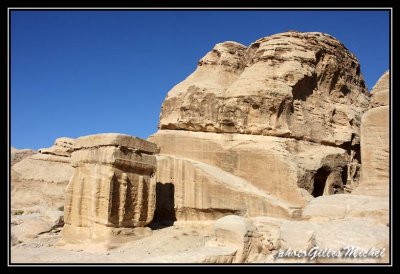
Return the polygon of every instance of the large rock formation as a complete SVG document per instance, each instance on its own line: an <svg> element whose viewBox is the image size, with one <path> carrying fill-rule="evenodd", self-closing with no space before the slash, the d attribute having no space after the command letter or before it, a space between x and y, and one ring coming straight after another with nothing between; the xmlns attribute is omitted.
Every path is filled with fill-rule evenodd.
<svg viewBox="0 0 400 274"><path fill-rule="evenodd" d="M155 180L154 176L156 165L156 159L153 155L157 149L156 145L144 140L126 135L109 133L81 137L76 140L71 158L75 171L67 187L65 205L65 225L63 231L63 241L73 243L87 240L96 241L108 240L115 232L114 228L131 228L146 225L152 220L155 206Z"/></svg>
<svg viewBox="0 0 400 274"><path fill-rule="evenodd" d="M288 32L270 36L257 40L248 47L232 42L226 42L216 45L213 50L200 60L196 71L170 91L163 104L159 125L159 129L176 129L223 133L239 133L289 137L334 145L355 144L359 142L359 129L361 113L368 107L368 95L357 59L337 40L328 34Z"/></svg>
<svg viewBox="0 0 400 274"><path fill-rule="evenodd" d="M217 45L199 61L196 71L169 92L162 106L158 132L149 138L159 146L161 155L158 159L158 169L157 176L161 191L169 184L173 185L172 202L159 203L162 212L167 207L173 207L177 219L194 219L215 218L232 213L250 216L265 215L287 217L296 217L303 206L314 197L351 191L358 183L360 163L360 128L361 115L368 109L369 97L357 59L337 40L328 34L287 32L260 39L246 47L236 42L225 42ZM242 189L258 189L251 193ZM218 198L220 193L224 193L224 198Z"/></svg>
<svg viewBox="0 0 400 274"><path fill-rule="evenodd" d="M175 200L169 203L176 207L176 219L198 219L218 217L225 214L234 212L241 215L256 216L263 215L287 217L295 217L300 214L299 209L312 198L311 192L316 197L325 193L333 194L340 191L343 186L342 175L347 163L347 156L346 151L340 148L320 145L304 141L299 141L291 139L266 136L254 136L238 134L220 134L180 131L162 130L150 139L161 147L161 154L158 158L157 181L166 187L170 182L175 194ZM167 199L162 194L159 199Z"/></svg>
<svg viewBox="0 0 400 274"><path fill-rule="evenodd" d="M63 137L56 139L54 144L52 147L39 149L39 153L50 155L52 155L70 157L73 150L74 139Z"/></svg>
<svg viewBox="0 0 400 274"><path fill-rule="evenodd" d="M63 206L64 202L65 188L73 173L73 168L70 164L70 156L72 149L74 139L64 137L57 139L52 147L44 149L40 149L38 153L26 157L12 166L11 173L11 206L15 209L22 209L30 207L49 207L55 209Z"/></svg>
<svg viewBox="0 0 400 274"><path fill-rule="evenodd" d="M51 231L52 229L63 225L63 212L65 193L65 189L73 173L73 168L70 164L70 156L74 140L70 138L57 138L52 147L48 148L40 149L38 153L28 150L11 151L12 161L15 161L11 168L11 208L12 244L29 241L37 237L39 234Z"/></svg>
<svg viewBox="0 0 400 274"><path fill-rule="evenodd" d="M374 86L372 90L371 89L371 94L372 94L370 107L374 108L376 107L383 106L387 106L391 103L389 102L390 94L390 75L389 71L386 71L380 78Z"/></svg>
<svg viewBox="0 0 400 274"><path fill-rule="evenodd" d="M390 116L389 101L390 93L389 72L387 71L379 80L371 92L372 96L371 102L372 108L365 113L362 117L361 128L361 157L363 165L361 179L359 187L354 192L358 194L377 196L389 197L389 178L390 174L389 170L390 162L389 154L390 148L390 125L389 114Z"/></svg>
<svg viewBox="0 0 400 274"><path fill-rule="evenodd" d="M11 153L11 167L25 158L29 156L31 156L37 153L36 151L29 149L16 149L15 147L11 147L10 151Z"/></svg>

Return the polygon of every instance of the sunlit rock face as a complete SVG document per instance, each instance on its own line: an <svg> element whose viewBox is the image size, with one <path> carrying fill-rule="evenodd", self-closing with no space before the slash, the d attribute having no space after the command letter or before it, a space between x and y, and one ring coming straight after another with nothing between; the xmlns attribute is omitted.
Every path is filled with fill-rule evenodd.
<svg viewBox="0 0 400 274"><path fill-rule="evenodd" d="M126 135L116 134L97 134L78 138L74 145L74 150L71 156L72 164L75 168L74 173L67 187L65 205L65 225L63 231L63 241L68 242L76 242L88 240L97 241L107 240L113 233L113 228L130 228L146 226L153 218L155 203L155 184L154 175L156 167L156 159L153 154L157 151L156 145L144 140Z"/></svg>
<svg viewBox="0 0 400 274"><path fill-rule="evenodd" d="M357 186L360 172L360 128L361 116L369 108L369 96L357 59L345 46L332 36L321 33L304 33L291 31L259 39L247 47L238 43L230 41L218 44L200 60L196 69L190 76L170 90L162 106L158 132L148 139L159 146L157 179L161 190L173 185L172 202L176 219L213 219L228 214L252 216L278 216L293 218L301 213L301 208L315 197L350 192ZM243 189L254 190L246 193Z"/></svg>

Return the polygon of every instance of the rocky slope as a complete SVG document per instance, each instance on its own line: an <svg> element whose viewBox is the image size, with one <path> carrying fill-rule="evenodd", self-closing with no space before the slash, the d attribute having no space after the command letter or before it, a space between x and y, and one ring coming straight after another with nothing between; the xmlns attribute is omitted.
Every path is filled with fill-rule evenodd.
<svg viewBox="0 0 400 274"><path fill-rule="evenodd" d="M29 149L17 149L13 147L12 146L10 150L11 158L11 166L13 166L17 163L29 156L31 156L37 153L36 151Z"/></svg>
<svg viewBox="0 0 400 274"><path fill-rule="evenodd" d="M63 225L63 213L65 193L65 189L73 172L73 168L70 163L70 155L74 139L67 138L58 138L52 147L38 150L40 152L24 158L11 167L11 208L12 242L14 244L31 240L39 234L50 231Z"/></svg>

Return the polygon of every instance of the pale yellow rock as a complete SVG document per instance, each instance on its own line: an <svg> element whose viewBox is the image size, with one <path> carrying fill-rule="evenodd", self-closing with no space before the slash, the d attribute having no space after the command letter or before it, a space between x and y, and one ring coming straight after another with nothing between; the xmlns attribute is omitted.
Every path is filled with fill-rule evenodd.
<svg viewBox="0 0 400 274"><path fill-rule="evenodd" d="M197 131L255 134L298 138L336 145L356 143L359 138L359 127L361 114L368 108L368 95L358 61L338 40L326 34L314 33L286 32L259 39L247 47L236 43L226 42L217 45L199 62L197 70L169 92L163 104L159 125L159 129L180 129Z"/></svg>
<svg viewBox="0 0 400 274"><path fill-rule="evenodd" d="M260 255L269 256L273 254L277 250L281 247L280 234L280 228L285 219L279 218L260 216L251 219L256 227L257 233L262 234L261 241L261 245L262 249L261 250ZM261 258L264 256L260 256Z"/></svg>
<svg viewBox="0 0 400 274"><path fill-rule="evenodd" d="M340 256L336 258L321 257L316 259L316 263L375 263L379 264L384 263L389 263L390 252L389 245L389 228L385 225L372 222L367 219L349 219L347 220L339 220L326 223L319 225L316 231L314 241L314 245L318 247L319 250L329 249L336 250L341 250ZM367 254L371 254L366 256L360 254ZM352 252L353 247L355 252L353 254Z"/></svg>
<svg viewBox="0 0 400 274"><path fill-rule="evenodd" d="M157 159L157 206L155 216L155 220L159 221L178 220L206 220L217 219L225 215L234 214L245 216L277 216L285 218L295 218L301 215L301 210L293 204L286 202L275 197L256 187L242 178L238 177L211 165L189 159L163 155L159 155Z"/></svg>
<svg viewBox="0 0 400 274"><path fill-rule="evenodd" d="M224 242L228 242L234 244L239 243L243 243L246 236L248 236L256 231L255 227L251 220L238 216L234 215L230 215L219 219L214 223L215 236L220 240Z"/></svg>
<svg viewBox="0 0 400 274"><path fill-rule="evenodd" d="M54 155L70 157L72 150L73 152L73 147L74 139L65 137L61 137L56 139L54 144L52 147L48 148L43 148L39 150L39 153L46 154L50 154Z"/></svg>
<svg viewBox="0 0 400 274"><path fill-rule="evenodd" d="M386 71L380 78L377 82L373 88L371 92L372 96L371 101L371 107L385 106L389 105L390 89L390 75L389 71Z"/></svg>
<svg viewBox="0 0 400 274"><path fill-rule="evenodd" d="M336 195L319 197L313 200L304 208L302 218L314 221L327 221L337 219L342 219L357 218L364 219L368 218L384 225L389 224L389 202L388 197L378 197L361 195L347 194L340 194Z"/></svg>
<svg viewBox="0 0 400 274"><path fill-rule="evenodd" d="M42 218L38 217L37 218L33 217L33 218L27 218L24 220L18 221L18 220L13 222L17 222L17 224L12 226L12 234L16 241L16 243L28 242L36 237L40 234L51 230L52 226L50 222L48 222Z"/></svg>
<svg viewBox="0 0 400 274"><path fill-rule="evenodd" d="M104 133L102 134L91 135L80 137L75 141L74 146L75 150L94 147L109 146L114 146L118 147L119 146L150 153L157 153L157 146L154 144L142 139L132 136L123 134L113 133Z"/></svg>
<svg viewBox="0 0 400 274"><path fill-rule="evenodd" d="M112 248L129 240L131 235L149 237L153 234L147 226L151 222L176 222L168 234L161 230L154 232L159 238L144 240L139 250L151 246L170 250L175 243L179 246L189 234L199 234L204 238L191 248L143 258L145 262L258 263L387 263L389 258L389 86L389 71L382 76L369 96L357 60L338 40L326 34L289 31L257 40L248 47L230 41L218 44L199 61L197 69L169 92L162 106L158 132L149 138L153 143L130 136L113 133L85 136L77 139L59 138L52 147L19 162L12 169L12 211L14 215L12 225L12 242L29 241L62 222L62 213L52 210L64 194L63 184L71 178L67 189L62 244L85 243L78 248L105 242ZM330 249L343 251L346 247L364 251L373 249L383 255L375 258L315 257L276 258L280 251L289 249L302 251ZM215 218L214 235L202 230L184 231L176 224L204 223ZM116 262L127 261L126 254L113 257ZM360 156L363 164L361 180L357 188L360 171ZM175 240L163 241L173 235Z"/></svg>
<svg viewBox="0 0 400 274"><path fill-rule="evenodd" d="M314 246L315 236L315 232L317 229L317 224L312 222L299 221L295 222L283 222L281 223L279 239L280 239L280 244L274 263L308 263L310 262L315 263L315 260L310 260L307 256L302 256L299 254L303 254ZM288 251L293 251L300 255L298 256L280 256L279 251L287 252Z"/></svg>
<svg viewBox="0 0 400 274"><path fill-rule="evenodd" d="M71 156L72 164L75 168L74 173L67 187L65 205L65 225L63 231L63 243L76 243L89 241L100 242L109 240L115 232L115 228L130 228L147 225L152 220L155 206L155 182L156 158L152 155L156 148L154 144L138 138L126 135L110 134L100 134L81 137L77 139L74 145L74 151Z"/></svg>
<svg viewBox="0 0 400 274"><path fill-rule="evenodd" d="M342 182L342 176L347 177L345 169L348 162L346 151L340 148L325 146L308 142L270 136L259 136L239 134L222 134L166 130L161 130L148 139L158 144L161 155L177 158L183 158L200 162L210 166L217 170L239 177L249 185L241 189L232 184L230 188L243 195L245 189L256 188L275 198L270 200L279 199L288 203L294 208L301 208L313 197L309 194L314 193L314 185L321 183L321 192L317 195L322 195L325 188L325 194L333 194L341 189L346 182ZM182 193L181 188L187 185L192 185L193 180L185 174L186 163L184 168L177 163L171 164L159 158L163 163L159 165L157 178L160 182L177 184L175 188L175 195L179 197ZM265 215L266 210L253 211L252 209L248 209L252 216ZM319 172L321 168L325 171L326 177L318 181ZM204 176L209 176L213 182L217 172L211 171ZM186 189L185 193L186 197L199 196ZM201 193L207 197L210 192L204 188ZM203 203L202 208L207 208L207 203ZM180 165L185 165L182 160Z"/></svg>
<svg viewBox="0 0 400 274"><path fill-rule="evenodd" d="M47 210L47 211L32 213L24 212L18 215L11 215L11 230L12 236L14 240L14 244L28 242L35 238L39 235L50 231L53 229L61 227L63 224L63 212L56 210Z"/></svg>
<svg viewBox="0 0 400 274"><path fill-rule="evenodd" d="M207 245L216 246L227 246L237 250L230 256L225 255L219 256L209 256L202 262L229 263L243 263L252 261L261 249L261 236L256 232L256 228L250 219L248 219L238 216L230 215L219 219L214 223L215 241L211 241L205 244Z"/></svg>
<svg viewBox="0 0 400 274"><path fill-rule="evenodd" d="M70 163L70 155L73 139L65 138L59 138L51 148L39 150L39 153L26 157L11 167L11 209L15 212L23 212L23 215L16 215L12 217L11 230L15 244L22 242L27 242L32 240L42 233L46 233L56 227L63 225L63 212L59 209L63 210L65 195L65 189L73 173L74 169Z"/></svg>
<svg viewBox="0 0 400 274"><path fill-rule="evenodd" d="M307 252L310 256L304 256L289 258L282 256L277 256L273 262L278 263L388 263L389 259L389 228L385 225L376 223L367 219L347 219L343 220L333 220L328 222L286 221L282 223L280 236L281 242L280 250L284 252L288 250L297 251L299 255ZM377 256L359 257L357 252L352 255L346 253L352 246L360 251L368 252L372 249L382 252ZM338 256L333 256L327 257L327 252L330 251ZM320 255L313 258L312 254L320 250ZM325 256L321 253L325 250Z"/></svg>
<svg viewBox="0 0 400 274"><path fill-rule="evenodd" d="M372 108L363 115L361 127L361 150L362 172L360 184L354 192L356 194L389 197L390 180L389 179L390 174L389 171L390 162L389 155L390 146L389 139L389 106L383 106L381 107Z"/></svg>
<svg viewBox="0 0 400 274"><path fill-rule="evenodd" d="M29 156L31 156L37 153L36 151L29 149L17 149L13 147L12 146L10 150L11 154L11 167L25 158Z"/></svg>
<svg viewBox="0 0 400 274"><path fill-rule="evenodd" d="M305 33L290 31L259 39L247 47L231 41L218 44L199 61L197 69L186 79L171 89L162 105L158 132L148 139L158 145L161 155L187 159L178 163L186 168L191 160L198 161L241 178L261 191L298 209L304 207L313 197L350 192L357 186L360 174L360 131L361 115L369 108L369 96L357 59L345 46L332 36L317 32ZM193 184L179 165L170 163L164 159L159 171L163 184L172 183L175 187L175 197L192 197L199 191L203 194L208 188L183 190L184 186ZM191 218L195 219L194 208L216 207L203 199L200 204L189 203ZM268 213L261 207L252 206L246 210L252 216L278 212L273 210ZM178 220L185 210L186 201L175 206ZM209 178L215 184L215 176L211 173L200 176ZM245 193L232 185L233 193ZM235 202L233 207L236 213L237 207Z"/></svg>
<svg viewBox="0 0 400 274"><path fill-rule="evenodd" d="M53 147L40 149L38 154L27 157L13 166L13 170L17 173L20 179L28 181L28 180L39 181L54 183L63 183L68 182L72 175L73 169L70 165L70 157L74 140L74 139L63 137L56 139Z"/></svg>
<svg viewBox="0 0 400 274"><path fill-rule="evenodd" d="M39 153L26 158L13 166L13 170L18 173L19 177L23 180L32 180L53 183L64 183L69 181L73 172L73 169L70 164L70 158L68 157L59 156L42 154Z"/></svg>
<svg viewBox="0 0 400 274"><path fill-rule="evenodd" d="M70 155L73 139L63 137L56 139L54 145L47 149L42 149L37 153L24 158L11 167L11 206L15 209L24 209L36 207L47 207L56 209L64 205L65 189L73 173L73 168L70 162Z"/></svg>

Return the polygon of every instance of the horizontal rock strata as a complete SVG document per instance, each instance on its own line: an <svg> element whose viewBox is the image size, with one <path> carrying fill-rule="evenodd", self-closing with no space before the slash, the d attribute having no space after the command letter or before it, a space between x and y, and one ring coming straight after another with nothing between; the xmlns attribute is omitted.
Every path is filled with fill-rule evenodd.
<svg viewBox="0 0 400 274"><path fill-rule="evenodd" d="M74 144L74 150L71 157L72 165L76 168L67 188L65 206L65 224L63 232L63 241L74 243L85 241L106 241L111 237L115 228L131 228L144 226L152 220L155 206L155 181L154 175L156 168L156 159L154 154L157 148L154 144L131 136L112 133L86 136L78 138Z"/></svg>

